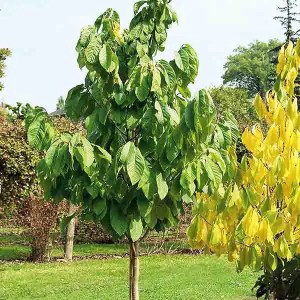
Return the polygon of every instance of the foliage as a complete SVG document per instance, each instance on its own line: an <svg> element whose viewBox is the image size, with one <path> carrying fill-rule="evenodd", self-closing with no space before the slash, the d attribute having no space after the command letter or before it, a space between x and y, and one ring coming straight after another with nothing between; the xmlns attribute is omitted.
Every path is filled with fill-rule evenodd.
<svg viewBox="0 0 300 300"><path fill-rule="evenodd" d="M6 65L5 67L5 62L6 58L10 56L11 55L11 51L9 49L5 48L0 48L0 78L3 78L5 74L4 72ZM4 86L3 85L0 81L0 92L2 91Z"/></svg>
<svg viewBox="0 0 300 300"><path fill-rule="evenodd" d="M273 49L280 45L279 40L270 40L268 43L257 41L248 45L248 47L239 47L234 50L234 54L229 56L224 66L225 73L222 77L223 79L223 83L235 87L247 90L250 97L252 97L258 93L264 93L272 87L275 81L276 75L272 61Z"/></svg>
<svg viewBox="0 0 300 300"><path fill-rule="evenodd" d="M216 87L210 87L209 92L215 104L218 116L221 116L225 114L229 111L234 117L237 121L238 126L241 132L247 127L252 126L258 121L255 110L253 106L253 101L248 96L247 91L242 89L238 88L223 86Z"/></svg>
<svg viewBox="0 0 300 300"><path fill-rule="evenodd" d="M0 199L1 207L7 209L11 208L12 209L16 208L25 198L30 196L30 192L34 193L39 190L38 185L36 180L35 167L36 164L41 157L39 153L31 148L26 141L26 133L20 119L12 121L8 120L6 117L1 120L0 127L0 172L1 188Z"/></svg>
<svg viewBox="0 0 300 300"><path fill-rule="evenodd" d="M281 24L285 31L286 41L287 42L296 40L299 35L299 30L295 31L293 29L293 25L294 23L298 23L300 22L298 18L296 17L300 15L297 11L298 3L297 5L297 0L284 0L286 6L282 7L278 7L279 12L287 14L284 16L278 16L274 17L275 20L279 20Z"/></svg>
<svg viewBox="0 0 300 300"><path fill-rule="evenodd" d="M1 187L0 200L0 204L2 212L2 217L8 218L12 217L17 219L18 224L28 228L31 239L32 252L31 257L34 260L43 260L45 257L47 244L49 242L51 230L56 226L58 212L62 213L65 209L64 204L58 206L52 203L48 203L43 200L42 192L36 177L36 164L43 156L43 154L29 146L26 133L24 121L25 115L30 116L33 109L30 105L23 105L17 102L17 106L13 107L8 106L9 114L6 113L0 121L0 181ZM72 132L82 130L82 125L72 122L62 117L58 117L53 120L56 129L65 132ZM44 111L40 108L35 108L35 111Z"/></svg>
<svg viewBox="0 0 300 300"><path fill-rule="evenodd" d="M265 272L257 281L253 289L256 289L256 294L257 298L264 297L269 300L274 294L278 294L277 292L280 287L280 298L277 296L278 299L282 299L293 300L299 299L300 291L300 261L298 255L289 261L285 260L284 259L284 263L277 261L279 262L276 269L271 272L267 270Z"/></svg>
<svg viewBox="0 0 300 300"><path fill-rule="evenodd" d="M37 299L50 300L57 299L66 300L70 298L80 300L100 299L105 300L123 300L127 298L126 283L127 274L126 269L127 259L118 257L114 259L92 259L75 261L71 263L54 262L41 264L1 264L1 281L0 298L8 300L23 299ZM172 299L207 300L240 300L251 299L251 287L257 275L246 271L241 274L236 274L234 267L223 259L217 260L215 256L189 255L155 255L142 257L142 264L148 267L141 279L141 299L152 300L168 300ZM111 253L116 250L113 245L108 245L107 251Z"/></svg>
<svg viewBox="0 0 300 300"><path fill-rule="evenodd" d="M132 241L139 240L147 229L162 230L177 223L178 216L182 208L182 201L191 202L196 190L214 191L227 171L226 165L230 165L230 154L226 150L236 138L237 132L236 125L231 115L227 116L220 125L216 125L216 112L211 98L205 90L200 91L193 100L189 100L190 92L188 85L194 81L198 72L198 58L191 46L185 45L177 52L174 60L170 62L164 60L154 61L155 54L164 48L168 27L177 20L167 1L158 1L151 0L136 2L135 7L135 14L129 28L121 34L119 15L110 9L100 16L93 25L83 29L76 47L80 69L86 67L88 72L85 83L71 89L66 100L65 109L68 116L75 120L84 119L87 137L81 135L57 134L50 121L44 113L39 112L33 117L28 117L28 138L32 146L46 150L46 157L38 163L38 174L47 199L53 198L57 203L65 198L76 204L81 203L88 217L106 226L114 236L121 237L125 235Z"/></svg>
<svg viewBox="0 0 300 300"><path fill-rule="evenodd" d="M210 94L214 100L218 116L224 116L228 111L236 118L237 122L240 132L243 132L246 127L252 126L258 121L255 110L252 104L253 100L249 99L247 91L239 88L230 87L222 86L217 87L213 87L208 90ZM242 143L240 134L238 137L236 151L237 157L239 162L243 156L247 151Z"/></svg>
<svg viewBox="0 0 300 300"><path fill-rule="evenodd" d="M31 257L32 261L43 260L46 253L46 246L47 246L51 230L56 223L57 206L51 203L47 203L42 200L41 191L36 176L35 168L37 163L41 157L41 153L31 148L28 144L25 129L21 119L14 117L21 111L21 107L14 109L13 118L8 119L8 115L0 121L0 183L1 187L0 200L0 204L3 216L7 218L12 217L16 218L18 224L27 228L29 232L32 252Z"/></svg>
<svg viewBox="0 0 300 300"><path fill-rule="evenodd" d="M65 99L61 96L60 96L57 101L56 105L56 109L59 110L64 110L65 106Z"/></svg>
<svg viewBox="0 0 300 300"><path fill-rule="evenodd" d="M38 112L35 116L27 118L29 143L34 147L46 150L46 157L39 162L37 169L41 184L44 189L46 199L53 199L57 203L66 198L74 204L81 204L87 218L102 224L116 238L127 237L130 247L130 299L138 299L139 290L138 285L138 241L142 239L149 230L162 231L169 227L177 225L183 202L192 202L196 190L211 192L215 190L224 177L230 177L231 172L227 172L227 166L231 168L230 159L232 152L226 151L236 139L238 130L234 118L230 115L226 116L219 126L216 121L216 111L211 97L205 90L199 91L192 100L189 85L194 82L198 73L199 62L195 50L189 45L183 45L176 54L173 61L155 60L156 52L164 50L168 28L178 19L170 6L170 0L147 0L137 2L134 6L134 16L128 28L121 33L119 14L110 8L97 18L94 24L83 29L76 47L79 67L88 69L84 84L77 85L69 91L65 105L65 112L73 121L84 119L87 136L63 134L57 134L49 119L43 112Z"/></svg>
<svg viewBox="0 0 300 300"><path fill-rule="evenodd" d="M189 230L190 241L194 247L205 247L206 251L211 250L219 254L228 253L228 259L237 261L237 267L240 271L247 265L259 270L262 266L267 270L271 271L276 269L279 261L290 260L299 252L299 184L300 180L299 139L300 132L299 123L300 116L297 110L297 101L294 96L294 83L300 63L300 41L294 49L291 42L285 50L284 46L280 52L277 70L278 77L273 91L267 92L267 100L265 104L260 96L256 97L254 104L259 117L265 119L268 125L268 131L264 136L258 124L251 130L246 129L242 137L243 143L252 154L244 157L235 176L235 183L220 188L218 192L212 197L201 195L198 200L198 204L195 210L195 216Z"/></svg>

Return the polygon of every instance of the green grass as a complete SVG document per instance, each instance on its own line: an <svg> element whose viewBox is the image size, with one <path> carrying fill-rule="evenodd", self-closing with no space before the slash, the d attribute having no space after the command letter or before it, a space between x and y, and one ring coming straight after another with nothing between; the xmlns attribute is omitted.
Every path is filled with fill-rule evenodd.
<svg viewBox="0 0 300 300"><path fill-rule="evenodd" d="M9 234L5 235L0 235L0 260L25 260L29 257L30 253L30 249L29 242L28 238L14 234ZM74 249L73 256L88 256L100 254L109 255L120 255L124 254L128 252L128 246L125 244L75 244ZM187 248L189 247L187 243L179 242L166 242L161 249L162 251L173 250L177 248ZM51 257L56 258L63 257L63 246L56 246L51 252ZM157 248L153 243L141 243L141 252L147 253L152 250Z"/></svg>
<svg viewBox="0 0 300 300"><path fill-rule="evenodd" d="M127 248L128 248L126 244L80 244L74 245L74 249L73 256L88 256L100 254L107 255L121 255L127 253ZM2 246L0 242L0 260L8 261L17 260L26 260L29 256L31 251L29 246L18 245L16 244L3 245ZM58 247L53 249L51 256L54 258L63 257L63 247Z"/></svg>
<svg viewBox="0 0 300 300"><path fill-rule="evenodd" d="M115 258L106 260L90 260L76 261L72 263L22 264L0 264L0 299L17 300L41 299L46 300L55 299L68 299L77 300L81 299L122 300L127 299L128 291L127 278L128 258ZM160 255L141 258L141 300L197 300L214 300L218 299L237 300L251 299L251 288L258 275L247 270L238 275L233 265L224 258L219 259L213 256L198 256L178 255L170 256Z"/></svg>

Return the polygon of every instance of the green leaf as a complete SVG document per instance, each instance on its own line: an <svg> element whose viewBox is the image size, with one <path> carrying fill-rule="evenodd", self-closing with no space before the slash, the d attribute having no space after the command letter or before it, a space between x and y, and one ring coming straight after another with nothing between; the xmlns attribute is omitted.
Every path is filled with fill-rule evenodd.
<svg viewBox="0 0 300 300"><path fill-rule="evenodd" d="M52 169L55 176L58 176L63 173L63 171L66 161L66 157L68 150L68 146L67 144L63 144L58 148L57 149L55 157L54 161L53 159Z"/></svg>
<svg viewBox="0 0 300 300"><path fill-rule="evenodd" d="M155 115L159 124L163 124L164 122L164 118L161 105L160 104L158 101L155 101L155 108L156 112Z"/></svg>
<svg viewBox="0 0 300 300"><path fill-rule="evenodd" d="M86 49L85 50L85 57L88 63L93 64L97 62L100 51L101 44L99 37L95 36L93 36L90 41Z"/></svg>
<svg viewBox="0 0 300 300"><path fill-rule="evenodd" d="M143 225L142 221L140 217L139 217L131 220L130 225L129 232L130 230L130 235L133 241L134 242L139 240L143 233Z"/></svg>
<svg viewBox="0 0 300 300"><path fill-rule="evenodd" d="M131 182L133 186L134 185L139 182L143 174L144 169L145 165L144 157L142 155L139 149L134 146L135 147L130 147L130 150L128 154L127 163L127 172Z"/></svg>
<svg viewBox="0 0 300 300"><path fill-rule="evenodd" d="M104 45L101 49L99 56L99 60L102 67L109 73L115 70L116 66L116 56L108 45Z"/></svg>
<svg viewBox="0 0 300 300"><path fill-rule="evenodd" d="M69 117L73 120L78 121L82 115L82 104L80 104L81 97L81 93L82 93L84 89L84 85L82 84L76 86L69 91L65 102L65 111L68 117Z"/></svg>
<svg viewBox="0 0 300 300"><path fill-rule="evenodd" d="M122 149L120 157L120 162L125 165L127 163L129 155L129 153L133 152L135 147L133 143L131 142L129 142L125 144Z"/></svg>
<svg viewBox="0 0 300 300"><path fill-rule="evenodd" d="M47 150L47 149L50 145L54 136L55 131L51 123L48 122L45 115L44 114L40 114L32 121L33 122L29 125L27 134L29 145L36 149L41 150Z"/></svg>
<svg viewBox="0 0 300 300"><path fill-rule="evenodd" d="M149 94L149 88L144 86L139 86L141 87L136 87L135 89L135 93L137 97L140 100L138 101L143 101L147 99L147 97Z"/></svg>
<svg viewBox="0 0 300 300"><path fill-rule="evenodd" d="M136 87L135 89L135 93L137 97L141 102L147 99L148 95L149 95L150 89L148 81L148 75L145 70L144 72L141 72L140 77L140 86Z"/></svg>
<svg viewBox="0 0 300 300"><path fill-rule="evenodd" d="M141 0L143 1L139 1L134 4L134 14L136 15L139 11L142 6L146 3L148 2L145 0Z"/></svg>
<svg viewBox="0 0 300 300"><path fill-rule="evenodd" d="M154 66L152 77L153 75L152 82L151 91L154 92L160 93L161 91L161 75L159 70L155 67Z"/></svg>
<svg viewBox="0 0 300 300"><path fill-rule="evenodd" d="M47 166L50 167L51 167L57 155L57 152L59 145L61 141L59 140L55 142L50 146L50 147L47 152L45 156L45 161Z"/></svg>
<svg viewBox="0 0 300 300"><path fill-rule="evenodd" d="M158 67L163 75L166 83L168 87L172 88L173 87L176 85L176 75L174 70L168 62L164 60L160 60L158 66Z"/></svg>
<svg viewBox="0 0 300 300"><path fill-rule="evenodd" d="M179 52L175 52L175 62L177 66L180 70L184 71L184 67L183 62L181 56Z"/></svg>
<svg viewBox="0 0 300 300"><path fill-rule="evenodd" d="M112 204L112 206L110 210L110 222L112 227L119 236L121 236L126 232L128 224L128 221L126 217L121 211L115 204Z"/></svg>
<svg viewBox="0 0 300 300"><path fill-rule="evenodd" d="M84 153L84 164L86 167L90 167L93 164L94 160L94 151L93 147L90 143L86 138L82 137L82 141Z"/></svg>
<svg viewBox="0 0 300 300"><path fill-rule="evenodd" d="M87 26L81 30L80 39L79 37L78 43L76 49L78 52L82 49L80 48L85 48L88 44L92 36L96 33L96 29L95 26Z"/></svg>
<svg viewBox="0 0 300 300"><path fill-rule="evenodd" d="M167 196L168 192L168 186L161 173L159 173L156 177L156 181L158 190L158 194L161 200L162 200Z"/></svg>
<svg viewBox="0 0 300 300"><path fill-rule="evenodd" d="M189 103L186 108L185 113L185 119L186 125L187 125L189 129L194 130L195 130L194 123L194 115L193 102L189 102Z"/></svg>
<svg viewBox="0 0 300 300"><path fill-rule="evenodd" d="M106 201L105 199L97 198L93 200L93 204L92 208L94 213L97 215L101 215L106 208Z"/></svg>
<svg viewBox="0 0 300 300"><path fill-rule="evenodd" d="M95 146L98 151L99 149L100 154L101 152L101 157L106 160L110 163L112 162L112 158L110 154L103 148L99 146Z"/></svg>
<svg viewBox="0 0 300 300"><path fill-rule="evenodd" d="M111 105L109 104L107 104L107 105L99 109L99 120L104 126L106 123L106 122L108 115L109 114Z"/></svg>
<svg viewBox="0 0 300 300"><path fill-rule="evenodd" d="M156 192L157 190L156 178L154 173L152 169L148 169L150 168L147 166L145 166L143 174L139 183L139 188L141 188L145 196L148 200L151 200Z"/></svg>
<svg viewBox="0 0 300 300"><path fill-rule="evenodd" d="M182 172L180 179L180 184L184 190L188 191L190 196L195 192L195 185L194 181L196 178L191 165L188 165Z"/></svg>
<svg viewBox="0 0 300 300"><path fill-rule="evenodd" d="M139 212L140 213L142 217L144 217L150 213L153 205L153 202L150 202L146 197L142 197L142 196L137 198L137 201Z"/></svg>

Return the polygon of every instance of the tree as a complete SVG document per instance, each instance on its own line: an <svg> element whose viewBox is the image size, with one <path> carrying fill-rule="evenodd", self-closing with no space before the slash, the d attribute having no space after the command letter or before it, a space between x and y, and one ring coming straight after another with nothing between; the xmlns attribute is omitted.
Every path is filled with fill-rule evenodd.
<svg viewBox="0 0 300 300"><path fill-rule="evenodd" d="M249 97L253 97L258 93L262 94L271 88L275 81L276 75L272 61L272 50L281 43L277 40L270 40L268 43L257 41L248 45L248 47L239 47L234 50L234 54L229 56L224 66L225 73L222 77L223 79L223 83L233 87L244 89L248 91Z"/></svg>
<svg viewBox="0 0 300 300"><path fill-rule="evenodd" d="M219 117L229 112L234 116L237 121L238 126L240 131L243 132L245 128L254 125L258 121L255 110L253 106L253 100L249 99L247 91L239 88L230 87L222 86L217 87L213 87L208 90L213 99L216 106L217 113ZM241 161L242 158L247 151L247 150L242 143L240 134L237 141L236 150L238 161Z"/></svg>
<svg viewBox="0 0 300 300"><path fill-rule="evenodd" d="M257 120L256 113L252 103L252 99L249 99L247 91L243 89L231 87L223 86L219 86L217 87L213 87L208 90L215 104L218 116L222 115L228 111L234 116L237 121L239 128L242 132L245 128L255 124Z"/></svg>
<svg viewBox="0 0 300 300"><path fill-rule="evenodd" d="M291 41L287 48L283 47L280 52L277 70L278 77L273 90L267 93L266 104L258 94L254 103L258 116L268 124L268 130L264 136L259 124L251 130L246 129L242 137L243 142L252 155L245 156L241 163L236 169L235 182L219 188L218 192L211 197L204 195L199 196L194 218L189 230L190 241L194 247L204 247L208 251L212 251L218 254L227 253L229 260L237 261L238 270L242 270L247 265L258 270L262 267L271 272L275 270L279 264L284 264L300 252L299 241L299 208L300 160L299 156L300 148L300 127L299 123L300 115L297 108L297 100L294 96L295 80L297 76L300 62L300 40L294 49ZM282 294L282 284L278 283L274 292L274 299L286 299Z"/></svg>
<svg viewBox="0 0 300 300"><path fill-rule="evenodd" d="M85 217L100 223L117 238L126 237L129 243L130 255L129 271L130 277L130 299L139 299L138 279L139 271L138 244L150 229L160 231L177 224L183 201L192 202L196 191L205 190L209 193L214 191L223 177L230 177L232 150L226 151L236 139L238 132L234 118L230 114L223 118L219 126L216 122L216 113L211 96L202 89L192 100L189 84L194 82L198 72L198 58L192 47L188 45L182 46L171 62L164 60L155 60L156 52L164 50L167 36L167 30L177 19L167 0L138 1L134 6L134 16L128 29L121 33L119 15L114 10L109 9L97 18L94 24L83 29L76 47L79 67L87 69L86 81L70 90L66 99L65 110L67 115L75 120L84 119L87 136L66 134L58 135L45 114L38 112L35 117L29 119L28 137L32 146L46 150L46 156L37 166L38 174L47 199L52 199L56 202L66 199L75 204L81 204Z"/></svg>
<svg viewBox="0 0 300 300"><path fill-rule="evenodd" d="M63 97L61 96L60 96L57 101L56 105L56 109L59 110L64 110L65 106L65 101Z"/></svg>
<svg viewBox="0 0 300 300"><path fill-rule="evenodd" d="M290 41L296 41L296 40L299 35L299 30L295 31L293 29L293 23L297 22L299 24L300 20L296 17L300 15L300 13L295 11L298 6L297 4L297 0L284 0L285 4L286 3L284 7L278 7L278 9L281 13L285 13L287 15L283 16L278 16L274 17L275 20L279 20L281 24L285 31L286 40L287 44Z"/></svg>
<svg viewBox="0 0 300 300"><path fill-rule="evenodd" d="M4 61L5 63L6 58L10 56L11 55L11 51L9 49L5 48L0 48L0 78L3 78L5 74L4 72L5 68L6 67ZM0 81L0 91L2 91L3 87L4 87L2 83Z"/></svg>

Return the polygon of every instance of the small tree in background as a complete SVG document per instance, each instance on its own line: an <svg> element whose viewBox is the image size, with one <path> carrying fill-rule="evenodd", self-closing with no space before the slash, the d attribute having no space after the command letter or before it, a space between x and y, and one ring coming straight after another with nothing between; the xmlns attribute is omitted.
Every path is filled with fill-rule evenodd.
<svg viewBox="0 0 300 300"><path fill-rule="evenodd" d="M286 15L282 16L275 16L274 18L275 20L279 20L281 24L285 31L286 40L287 44L290 41L296 41L299 36L299 33L300 29L295 31L292 26L296 23L300 23L300 19L299 21L298 17L300 14L297 10L298 7L297 0L282 0L282 2L285 2L285 6L282 7L278 7L279 12Z"/></svg>
<svg viewBox="0 0 300 300"><path fill-rule="evenodd" d="M65 99L61 96L60 96L57 101L56 105L56 109L59 110L64 110L65 106Z"/></svg>
<svg viewBox="0 0 300 300"><path fill-rule="evenodd" d="M276 79L276 73L272 61L273 53L270 51L280 45L279 40L270 40L268 43L257 41L248 45L247 47L239 47L235 49L233 54L228 57L224 67L225 72L223 76L223 83L228 85L246 90L249 97L254 97L258 92L262 95L268 91L273 85Z"/></svg>
<svg viewBox="0 0 300 300"><path fill-rule="evenodd" d="M209 194L216 189L223 178L228 178L234 173L231 158L235 151L229 147L236 141L238 131L234 118L230 115L225 116L218 125L216 121L216 111L210 95L204 90L197 93L195 98L191 100L189 84L194 82L198 72L198 57L190 45L183 45L172 61L161 60L155 61L155 55L164 49L167 36L167 30L177 19L167 0L138 1L134 6L134 17L128 29L121 33L119 15L111 8L98 17L94 24L83 29L77 47L79 68L87 68L86 82L71 89L66 99L65 108L66 114L74 120L84 119L87 136L66 134L58 135L44 112L39 112L33 117L28 117L28 136L31 146L47 150L45 158L38 165L38 174L47 198L58 202L65 199L82 206L86 218L99 222L117 238L126 237L129 243L130 255L130 299L139 299L138 279L139 271L138 244L149 230L161 231L168 227L176 225L182 208L182 202L192 202L196 191L205 191Z"/></svg>
<svg viewBox="0 0 300 300"><path fill-rule="evenodd" d="M267 94L267 100L266 105L258 94L254 103L258 116L268 124L268 130L264 136L259 124L251 130L246 129L242 137L243 142L251 155L245 156L242 161L235 176L235 183L221 187L211 198L207 195L201 195L198 200L198 206L195 210L195 216L189 230L190 243L195 247L204 247L208 251L212 251L219 255L227 253L230 261L235 260L240 271L247 265L257 270L263 266L265 274L284 269L286 263L300 253L299 241L300 235L299 215L300 153L300 115L297 108L297 100L294 95L295 82L298 72L300 60L300 41L294 49L291 41L287 48L281 48L277 70L278 77L274 89ZM274 299L294 299L286 296L285 283L281 281L282 277L275 273L275 277L280 279L272 288Z"/></svg>
<svg viewBox="0 0 300 300"><path fill-rule="evenodd" d="M5 73L4 72L6 65L5 67L5 62L6 58L10 56L11 55L11 51L9 49L5 48L0 48L0 78L4 77ZM2 91L4 87L2 83L0 83L0 91Z"/></svg>
<svg viewBox="0 0 300 300"><path fill-rule="evenodd" d="M224 116L226 112L230 112L235 118L237 122L240 132L243 132L245 128L254 125L258 120L255 110L253 106L253 100L249 98L248 93L246 90L238 88L223 86L213 87L208 90L213 99L216 106L217 113L219 117ZM243 144L241 140L241 136L239 136L237 141L236 152L238 161L241 161L242 157L247 151Z"/></svg>
<svg viewBox="0 0 300 300"><path fill-rule="evenodd" d="M247 127L254 125L257 120L257 118L252 99L249 99L247 90L244 89L225 86L220 86L216 87L212 87L208 90L213 100L216 107L217 113L219 117L223 115L228 111L234 116L241 132Z"/></svg>

